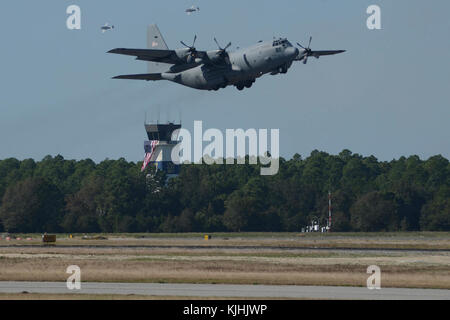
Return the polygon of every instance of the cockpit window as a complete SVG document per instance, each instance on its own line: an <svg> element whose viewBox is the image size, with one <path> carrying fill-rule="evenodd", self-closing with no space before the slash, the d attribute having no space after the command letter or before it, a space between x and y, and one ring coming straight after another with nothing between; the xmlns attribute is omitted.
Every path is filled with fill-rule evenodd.
<svg viewBox="0 0 450 320"><path fill-rule="evenodd" d="M274 47L279 46L283 45L281 46L285 47L292 46L288 40L286 39L279 39L274 41L273 40L273 45Z"/></svg>

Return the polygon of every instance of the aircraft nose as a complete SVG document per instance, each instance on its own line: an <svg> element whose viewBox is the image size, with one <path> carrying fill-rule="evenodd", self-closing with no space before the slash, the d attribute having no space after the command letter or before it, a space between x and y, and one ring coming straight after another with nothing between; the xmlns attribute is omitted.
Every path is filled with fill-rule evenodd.
<svg viewBox="0 0 450 320"><path fill-rule="evenodd" d="M286 47L285 53L289 56L296 57L299 53L299 49L294 47L288 47L287 49Z"/></svg>

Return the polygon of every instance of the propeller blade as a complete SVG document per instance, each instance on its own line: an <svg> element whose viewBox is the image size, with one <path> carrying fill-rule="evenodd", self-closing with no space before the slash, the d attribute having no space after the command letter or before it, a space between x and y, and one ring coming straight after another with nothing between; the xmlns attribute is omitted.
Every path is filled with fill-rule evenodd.
<svg viewBox="0 0 450 320"><path fill-rule="evenodd" d="M312 36L311 35L309 42L308 49L310 49L311 44L312 40Z"/></svg>
<svg viewBox="0 0 450 320"><path fill-rule="evenodd" d="M216 38L214 38L214 40L220 50L222 50L222 49Z"/></svg>
<svg viewBox="0 0 450 320"><path fill-rule="evenodd" d="M303 64L306 65L308 60L308 55L306 55L304 59Z"/></svg>
<svg viewBox="0 0 450 320"><path fill-rule="evenodd" d="M180 41L180 43L184 46L189 49L189 52L194 55L195 53L196 55L197 49L196 51L195 44L197 39L197 35L195 35L194 38L192 46L188 46L184 41Z"/></svg>
<svg viewBox="0 0 450 320"><path fill-rule="evenodd" d="M219 49L219 50L224 51L228 49L232 44L230 41L225 48L222 48L220 44L218 42L216 38L214 38L214 40L217 45Z"/></svg>
<svg viewBox="0 0 450 320"><path fill-rule="evenodd" d="M301 44L297 42L297 45L306 50L306 48L301 45Z"/></svg>

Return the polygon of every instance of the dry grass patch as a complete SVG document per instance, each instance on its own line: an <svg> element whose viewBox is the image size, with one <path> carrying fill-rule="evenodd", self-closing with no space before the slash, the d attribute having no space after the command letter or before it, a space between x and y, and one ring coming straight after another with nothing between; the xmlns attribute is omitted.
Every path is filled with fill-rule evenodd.
<svg viewBox="0 0 450 320"><path fill-rule="evenodd" d="M0 260L0 281L65 281L67 277L65 271L68 265L75 264L81 267L82 273L82 281L91 282L160 282L260 284L315 285L364 286L368 276L366 272L367 265L343 264L303 264L281 263L257 263L249 261L180 261L176 260L168 261L136 261L76 260L67 261L59 259L24 259L12 258ZM450 288L450 279L448 266L424 266L420 267L411 265L380 265L382 272L382 286L394 287Z"/></svg>
<svg viewBox="0 0 450 320"><path fill-rule="evenodd" d="M0 281L63 281L67 280L66 268L70 265L79 265L82 271L82 281L97 282L162 282L254 284L324 285L365 286L367 277L366 268L373 264L380 266L382 271L382 287L397 287L450 288L450 250L442 252L396 251L333 250L333 247L365 248L406 247L417 249L426 247L435 249L450 248L450 237L443 233L438 237L408 238L402 237L389 237L297 236L293 235L283 238L233 238L229 240L216 238L210 241L193 238L112 239L103 241L95 240L89 241L61 239L57 242L69 246L53 247L32 246L22 247L0 247ZM275 248L278 247L307 247L330 248L326 250L297 249L288 251ZM136 245L162 246L163 248L132 247ZM201 247L188 249L181 247L187 245ZM249 246L238 250L232 246ZM99 244L105 247L94 247ZM167 249L163 246L174 246Z"/></svg>

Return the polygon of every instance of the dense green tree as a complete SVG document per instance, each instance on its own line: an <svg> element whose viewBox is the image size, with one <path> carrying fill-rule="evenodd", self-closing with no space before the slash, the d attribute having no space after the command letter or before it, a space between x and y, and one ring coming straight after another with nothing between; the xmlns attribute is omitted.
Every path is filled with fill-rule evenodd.
<svg viewBox="0 0 450 320"><path fill-rule="evenodd" d="M384 231L393 231L398 230L399 222L396 205L393 199L393 194L383 194L377 191L374 191L361 196L355 203L350 210L351 216L351 223L354 230L367 232Z"/></svg>
<svg viewBox="0 0 450 320"><path fill-rule="evenodd" d="M67 196L66 201L66 213L61 224L64 230L64 231L72 233L79 232L100 232L99 219L104 213L104 210L100 195L103 193L103 178L94 175L85 180L84 184L79 191L72 195Z"/></svg>
<svg viewBox="0 0 450 320"><path fill-rule="evenodd" d="M60 230L71 232L172 232L198 231L207 232L232 230L237 231L298 231L316 217L324 223L328 215L328 191L332 190L333 206L333 231L401 230L449 230L450 162L442 156L435 156L423 161L417 156L404 157L388 162L380 162L374 156L364 157L344 149L338 156L315 150L306 159L297 154L290 160L280 159L279 173L274 176L260 176L260 165L182 165L180 176L167 182L163 172L156 172L151 165L145 174L140 173L141 163L128 162L124 159L108 160L96 163L89 159L78 161L65 159L61 156L46 156L42 161L9 159L0 160L0 229L21 231L32 230Z"/></svg>
<svg viewBox="0 0 450 320"><path fill-rule="evenodd" d="M422 214L420 223L421 229L425 230L436 231L450 231L450 187L446 186L441 188L441 189L433 200L427 203L422 209Z"/></svg>
<svg viewBox="0 0 450 320"><path fill-rule="evenodd" d="M29 178L8 187L3 197L2 205L0 209L0 217L6 231L11 232L55 232L60 231L59 224L62 216L63 204L63 196L56 186L50 182L42 178Z"/></svg>
<svg viewBox="0 0 450 320"><path fill-rule="evenodd" d="M351 219L350 215L351 214L340 211L334 211L332 219L332 231L335 232L347 232L352 230Z"/></svg>
<svg viewBox="0 0 450 320"><path fill-rule="evenodd" d="M194 214L193 213L189 208L185 208L181 213L178 220L178 227L180 232L191 232L196 231L195 228Z"/></svg>
<svg viewBox="0 0 450 320"><path fill-rule="evenodd" d="M229 230L239 232L245 228L248 225L250 216L253 212L254 199L252 198L244 197L243 192L234 192L226 202L226 210L223 219L223 223Z"/></svg>

